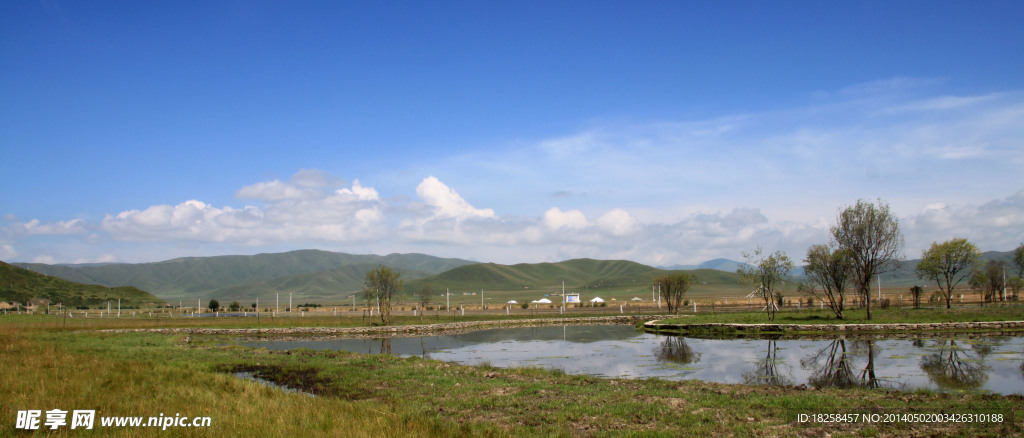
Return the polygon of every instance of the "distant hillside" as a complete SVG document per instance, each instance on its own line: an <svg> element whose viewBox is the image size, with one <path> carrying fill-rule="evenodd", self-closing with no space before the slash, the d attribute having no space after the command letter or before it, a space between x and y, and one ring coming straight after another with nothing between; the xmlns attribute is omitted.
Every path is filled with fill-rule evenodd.
<svg viewBox="0 0 1024 438"><path fill-rule="evenodd" d="M429 282L444 287L461 290L489 289L496 290L534 289L553 286L565 280L567 287L600 287L602 280L609 282L617 282L636 277L653 278L661 270L634 262L624 261L601 261L589 259L578 259L555 263L502 265L493 263L477 264L456 268L434 276L407 283L407 289L411 288L415 290L418 284Z"/></svg>
<svg viewBox="0 0 1024 438"><path fill-rule="evenodd" d="M704 262L698 265L676 265L665 267L662 269L673 270L690 270L709 269L727 272L736 272L738 267L746 265L746 263L734 261L729 259L719 258Z"/></svg>
<svg viewBox="0 0 1024 438"><path fill-rule="evenodd" d="M269 297L279 293L291 293L297 298L311 302L338 301L360 291L364 283L366 273L378 267L380 264L371 263L348 264L331 270L253 282L212 291L211 296L226 300L251 300L256 296ZM405 280L421 278L427 275L423 272L399 268L395 268Z"/></svg>
<svg viewBox="0 0 1024 438"><path fill-rule="evenodd" d="M121 307L165 305L165 301L135 287L120 287L110 288L98 285L89 285L72 282L56 277L48 276L2 262L0 262L0 300L25 304L29 299L47 299L53 304L61 303L69 307L89 306L95 307L107 302L121 299Z"/></svg>
<svg viewBox="0 0 1024 438"><path fill-rule="evenodd" d="M567 289L581 289L595 291L616 289L648 290L654 278L673 272L625 260L608 260L576 259L555 263L503 265L491 263L471 265L458 268L433 276L406 282L406 291L417 291L424 283L430 283L436 288L449 288L454 291L500 290L504 291L523 290L551 290L560 288L563 280ZM708 269L689 271L699 277L695 289L705 290L721 286L736 287L738 280L737 274Z"/></svg>
<svg viewBox="0 0 1024 438"><path fill-rule="evenodd" d="M314 295L321 291L352 288L352 282L329 272L346 266L361 265L360 269L368 265L385 265L409 272L411 277L436 274L457 267L474 263L466 260L441 258L420 254L356 255L315 250L300 250L283 253L263 254L248 256L228 256L180 258L161 262L137 264L70 265L17 264L30 270L76 282L109 286L133 286L147 290L165 299L224 298L221 293L237 293L247 287L265 291L269 288L302 281L304 275L323 273L327 277L317 280L306 280L307 286L320 281L322 286L309 294ZM295 293L294 289L278 289L274 292ZM252 296L251 292L239 296Z"/></svg>

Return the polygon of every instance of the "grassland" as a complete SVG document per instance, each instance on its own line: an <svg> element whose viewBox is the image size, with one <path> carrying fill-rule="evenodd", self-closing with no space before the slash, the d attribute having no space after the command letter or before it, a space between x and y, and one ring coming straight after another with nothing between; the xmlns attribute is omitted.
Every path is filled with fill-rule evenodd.
<svg viewBox="0 0 1024 438"><path fill-rule="evenodd" d="M97 415L164 415L211 416L211 429L98 428L80 434L98 436L677 436L714 436L933 435L1006 436L1024 433L1020 412L1024 398L976 394L946 394L732 385L654 380L605 379L566 375L556 370L469 367L422 359L314 351L277 352L224 345L218 338L197 336L98 332L102 328L162 327L172 325L220 327L254 327L252 318L157 318L79 319L63 327L58 318L38 315L0 315L0 369L2 435L10 435L17 411L28 409L97 409ZM800 424L798 413L1003 413L1004 423ZM876 312L876 319L930 321L983 319L982 313L996 313L992 318L1017 318L1020 309L960 310L956 312L889 310ZM265 318L259 323L281 326L362 325L360 318ZM260 377L302 389L318 396L290 393L234 377L230 371L251 371ZM695 317L714 322L764 321L761 313L729 313ZM806 322L824 319L817 311L781 312L778 319ZM398 324L418 323L418 318L399 317Z"/></svg>

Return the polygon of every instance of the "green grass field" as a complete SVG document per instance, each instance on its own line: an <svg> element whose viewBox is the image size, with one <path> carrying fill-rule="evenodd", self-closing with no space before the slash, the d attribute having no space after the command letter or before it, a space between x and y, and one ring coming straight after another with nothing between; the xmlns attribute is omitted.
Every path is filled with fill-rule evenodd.
<svg viewBox="0 0 1024 438"><path fill-rule="evenodd" d="M917 435L1008 436L1024 434L1023 397L976 394L944 394L874 390L813 389L648 380L608 379L567 375L556 370L471 367L415 358L305 350L278 352L224 345L219 337L99 332L95 329L181 326L254 327L254 320L238 318L140 318L80 319L64 327L60 317L36 315L0 315L0 380L2 435L18 435L13 428L18 410L97 409L97 416L210 416L211 428L103 428L66 434L97 436L699 436L825 436ZM810 424L797 422L799 413L1002 413L1003 423L888 423ZM915 314L893 309L877 313L879 319L928 321L967 320L981 317L975 312L921 311ZM361 325L360 318L279 318L271 323L284 326ZM234 377L231 371L244 371L317 394L313 398ZM761 321L762 314L733 312L699 317L714 322ZM783 311L778 318L814 319L814 311ZM1019 310L989 308L996 318L1018 319ZM419 323L417 318L402 316L396 324ZM475 318L506 318L502 315Z"/></svg>

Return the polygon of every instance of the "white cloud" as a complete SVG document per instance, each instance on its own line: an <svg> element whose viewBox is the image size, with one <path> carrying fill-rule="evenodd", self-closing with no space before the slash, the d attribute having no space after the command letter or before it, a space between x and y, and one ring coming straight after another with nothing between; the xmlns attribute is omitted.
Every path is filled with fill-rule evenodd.
<svg viewBox="0 0 1024 438"><path fill-rule="evenodd" d="M323 197L323 189L336 186L341 180L316 169L302 169L293 175L288 182L283 182L276 179L269 181L261 182L244 187L236 192L236 197L240 199L252 199L270 202L288 200L309 200Z"/></svg>
<svg viewBox="0 0 1024 438"><path fill-rule="evenodd" d="M976 96L943 96L928 98L899 105L883 109L882 111L886 113L915 112L913 111L944 111L969 107L997 99L1003 96L1000 92L991 94Z"/></svg>
<svg viewBox="0 0 1024 438"><path fill-rule="evenodd" d="M47 255L42 255L34 258L33 258L32 262L34 263L49 264L53 264L57 261L51 256Z"/></svg>
<svg viewBox="0 0 1024 438"><path fill-rule="evenodd" d="M561 211L558 207L553 207L544 214L543 222L551 230L557 230L564 228L575 230L582 230L590 225L585 216L581 211L577 210Z"/></svg>
<svg viewBox="0 0 1024 438"><path fill-rule="evenodd" d="M0 259L5 260L10 260L17 256L18 253L12 245L4 243L0 243Z"/></svg>
<svg viewBox="0 0 1024 438"><path fill-rule="evenodd" d="M450 218L460 221L470 219L488 219L497 217L493 209L477 209L464 200L458 193L431 175L426 178L417 186L416 191L418 195L427 205L431 207L436 218Z"/></svg>
<svg viewBox="0 0 1024 438"><path fill-rule="evenodd" d="M236 193L236 197L240 199L253 199L272 202L283 200L308 199L316 197L320 194L319 190L312 189L301 187L288 183L277 180L266 182L262 182L244 187Z"/></svg>
<svg viewBox="0 0 1024 438"><path fill-rule="evenodd" d="M232 243L250 245L264 245L277 242L300 241L332 241L336 242L363 241L381 235L384 220L379 195L373 187L363 187L357 179L350 188L343 188L328 192L322 188L305 188L299 196L295 186L271 183L251 185L247 188L258 188L265 203L263 207L249 205L239 209L228 206L217 208L194 199L174 206L166 205L151 206L143 210L129 210L115 215L107 215L102 222L102 229L118 240L141 241L180 240Z"/></svg>
<svg viewBox="0 0 1024 438"><path fill-rule="evenodd" d="M633 216L623 209L617 208L597 218L595 222L600 228L614 236L625 236L637 232L640 226L639 222Z"/></svg>
<svg viewBox="0 0 1024 438"><path fill-rule="evenodd" d="M92 258L78 258L71 262L74 264L79 264L102 263L113 263L118 261L115 255L109 254L105 254L98 257Z"/></svg>
<svg viewBox="0 0 1024 438"><path fill-rule="evenodd" d="M9 231L16 234L39 235L62 235L79 234L87 232L85 220L79 219L74 219L66 221L61 221L49 223L43 223L36 219L33 219L28 222L22 223L16 223L8 226Z"/></svg>
<svg viewBox="0 0 1024 438"><path fill-rule="evenodd" d="M981 204L947 205L943 203L928 204L919 214L904 219L900 222L906 236L907 254L908 258L915 258L934 241L940 242L956 237L967 238L984 250L1009 250L1024 242L1024 190L1005 198L993 200Z"/></svg>

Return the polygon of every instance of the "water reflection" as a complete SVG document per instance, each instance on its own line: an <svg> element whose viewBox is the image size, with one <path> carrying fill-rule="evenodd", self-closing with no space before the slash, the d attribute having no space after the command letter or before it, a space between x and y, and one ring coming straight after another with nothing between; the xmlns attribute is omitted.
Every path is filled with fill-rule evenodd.
<svg viewBox="0 0 1024 438"><path fill-rule="evenodd" d="M681 364L689 364L699 362L701 354L693 350L682 336L665 336L659 347L654 350L655 356L659 361L676 363Z"/></svg>
<svg viewBox="0 0 1024 438"><path fill-rule="evenodd" d="M922 358L921 363L921 369L925 371L932 382L944 389L978 389L985 383L988 378L983 360L985 355L991 352L992 344L972 345L970 349L966 349L955 340L951 339L934 340L934 352Z"/></svg>
<svg viewBox="0 0 1024 438"><path fill-rule="evenodd" d="M757 361L756 365L753 369L743 373L743 377L744 383L751 384L774 385L792 385L792 379L789 375L790 373L780 371L780 364L785 368L790 368L783 364L777 356L778 350L777 340L767 340L766 354Z"/></svg>
<svg viewBox="0 0 1024 438"><path fill-rule="evenodd" d="M946 338L918 339L882 339L843 337L820 339L783 338L709 339L643 333L630 326L556 326L484 330L469 333L408 337L365 338L361 339L295 337L287 339L242 342L247 345L275 350L303 348L417 356L472 365L489 364L500 367L543 367L563 370L567 373L614 377L644 378L780 385L804 384L816 387L849 387L945 390L976 389L1007 394L1024 392L1024 336L976 338L960 334Z"/></svg>
<svg viewBox="0 0 1024 438"><path fill-rule="evenodd" d="M826 387L849 388L857 387L866 388L876 388L900 386L899 384L882 379L877 376L875 363L876 357L875 340L865 340L851 341L841 338L830 341L826 346L807 356L801 360L801 366L805 369L812 371L807 383L816 387ZM862 353L864 357L863 367L856 364L857 356ZM846 346L850 343L849 350Z"/></svg>

